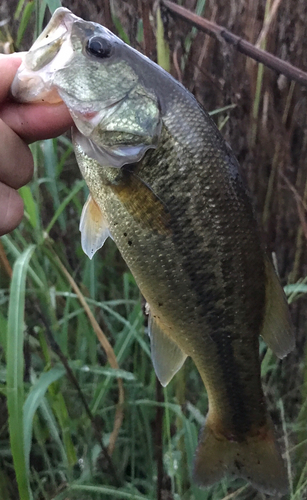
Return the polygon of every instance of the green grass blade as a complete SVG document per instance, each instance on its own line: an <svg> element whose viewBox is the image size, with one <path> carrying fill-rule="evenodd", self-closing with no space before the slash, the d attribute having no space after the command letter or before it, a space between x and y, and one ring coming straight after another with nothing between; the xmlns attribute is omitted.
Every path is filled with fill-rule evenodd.
<svg viewBox="0 0 307 500"><path fill-rule="evenodd" d="M17 34L16 47L19 48L21 42L30 19L34 9L35 5L34 0L32 0L27 3L24 9L23 15L19 25L18 33Z"/></svg>
<svg viewBox="0 0 307 500"><path fill-rule="evenodd" d="M57 422L46 398L43 399L40 405L40 412L42 417L45 421L49 430L50 434L56 445L61 455L64 467L68 467L69 461L59 433Z"/></svg>
<svg viewBox="0 0 307 500"><path fill-rule="evenodd" d="M37 206L34 201L30 188L26 185L19 189L19 193L21 196L23 200L26 212L27 212L31 226L35 229L38 227L39 223L39 219L37 211Z"/></svg>
<svg viewBox="0 0 307 500"><path fill-rule="evenodd" d="M235 104L232 104L225 106L214 110L209 112L209 115L212 116L222 113L226 111L228 111L236 108L238 106Z"/></svg>
<svg viewBox="0 0 307 500"><path fill-rule="evenodd" d="M128 500L148 500L148 497L135 493L126 491L123 489L93 485L89 485L75 484L70 487L71 491L74 491L102 494L113 499Z"/></svg>
<svg viewBox="0 0 307 500"><path fill-rule="evenodd" d="M128 36L123 27L120 20L119 19L115 14L114 16L112 16L113 21L119 37L127 44L130 45L130 41Z"/></svg>
<svg viewBox="0 0 307 500"><path fill-rule="evenodd" d="M46 0L46 2L50 10L51 14L53 14L56 9L62 6L61 4L61 0Z"/></svg>
<svg viewBox="0 0 307 500"><path fill-rule="evenodd" d="M77 461L77 457L74 445L71 437L70 420L65 400L62 393L59 390L57 393L52 395L52 409L56 416L61 432L63 444L67 458L69 466L73 466Z"/></svg>
<svg viewBox="0 0 307 500"><path fill-rule="evenodd" d="M160 66L164 69L169 72L170 70L170 50L167 42L164 37L164 28L162 20L160 8L157 8L157 32L156 36L157 40L157 61Z"/></svg>
<svg viewBox="0 0 307 500"><path fill-rule="evenodd" d="M26 400L24 405L23 416L24 440L24 449L28 471L29 473L29 460L31 447L31 443L33 427L33 419L36 411L40 404L41 404L47 390L50 385L51 384L60 378L65 374L65 369L56 367L51 369L47 372L43 373L34 385Z"/></svg>
<svg viewBox="0 0 307 500"><path fill-rule="evenodd" d="M52 139L48 139L43 142L42 146L42 150L44 159L44 163L47 176L50 180L46 185L47 188L52 196L54 211L59 209L60 204L60 194L59 196L57 177L56 173L58 160L57 157L57 153L55 147L56 142ZM63 232L66 228L66 224L64 215L62 210L57 216L60 227Z"/></svg>
<svg viewBox="0 0 307 500"><path fill-rule="evenodd" d="M197 33L197 28L193 27L190 33L186 36L184 44L185 44L185 49L187 57L189 56L189 55L193 40L194 40ZM207 0L198 0L197 4L195 8L195 14L196 14L201 17L202 16L205 9L206 1Z"/></svg>
<svg viewBox="0 0 307 500"><path fill-rule="evenodd" d="M43 28L44 19L46 11L46 0L39 0L41 1L36 0L36 27L35 31L36 37L42 32Z"/></svg>
<svg viewBox="0 0 307 500"><path fill-rule="evenodd" d="M0 313L0 346L3 350L3 353L5 360L6 358L7 342L7 320L1 312Z"/></svg>
<svg viewBox="0 0 307 500"><path fill-rule="evenodd" d="M189 420L185 418L183 418L184 439L189 467L189 475L191 475L192 467L194 459L196 449L198 441L198 430L195 424ZM192 482L191 487L193 494L194 500L206 500L210 495L210 491L207 492L199 488Z"/></svg>
<svg viewBox="0 0 307 500"><path fill-rule="evenodd" d="M287 296L288 303L290 304L292 303L304 294L306 294L307 293L307 289L306 278L303 279L294 284L289 284L284 287L284 291Z"/></svg>
<svg viewBox="0 0 307 500"><path fill-rule="evenodd" d="M84 186L84 181L83 180L77 182L72 190L69 194L63 201L58 208L55 213L51 220L46 229L46 233L48 234L59 217L60 216L67 205L71 200Z"/></svg>
<svg viewBox="0 0 307 500"><path fill-rule="evenodd" d="M21 256L22 252L20 251L15 243L16 243L16 239L12 238L14 237L10 235L4 235L0 238L5 247L8 251L10 253L17 259ZM30 267L28 271L30 276L39 288L43 289L44 287L44 283L40 280L39 276L35 273L33 269ZM18 231L17 229L16 232Z"/></svg>
<svg viewBox="0 0 307 500"><path fill-rule="evenodd" d="M24 315L25 301L25 287L28 265L35 248L32 244L22 253L16 261L13 268L13 273L10 291L10 297L8 317L7 360L7 401L9 416L9 424L10 442L19 493L21 500L30 500L32 497L30 490L29 482L23 444L24 443L23 428L23 407L24 399L23 376L24 363L23 352Z"/></svg>
<svg viewBox="0 0 307 500"><path fill-rule="evenodd" d="M24 5L26 2L26 0L19 0L19 1L14 14L14 20L18 20L21 15L21 13L24 7Z"/></svg>

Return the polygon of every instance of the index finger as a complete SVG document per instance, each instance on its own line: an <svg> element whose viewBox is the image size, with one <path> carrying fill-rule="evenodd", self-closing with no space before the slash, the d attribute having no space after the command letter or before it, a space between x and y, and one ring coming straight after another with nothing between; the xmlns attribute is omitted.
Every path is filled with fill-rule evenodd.
<svg viewBox="0 0 307 500"><path fill-rule="evenodd" d="M0 103L4 101L7 97L9 93L11 84L18 68L21 63L21 57L16 53L8 55L0 54L0 72L1 76L0 95Z"/></svg>
<svg viewBox="0 0 307 500"><path fill-rule="evenodd" d="M42 139L46 139L58 136L66 131L73 125L73 121L66 106L63 102L58 104L33 104L5 103L0 111L0 118L26 142L29 143Z"/></svg>

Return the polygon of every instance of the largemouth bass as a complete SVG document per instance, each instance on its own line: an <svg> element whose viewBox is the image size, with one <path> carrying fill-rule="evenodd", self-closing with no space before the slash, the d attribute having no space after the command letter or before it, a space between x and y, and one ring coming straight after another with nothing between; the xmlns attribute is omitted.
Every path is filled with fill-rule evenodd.
<svg viewBox="0 0 307 500"><path fill-rule="evenodd" d="M267 410L260 377L259 342L260 335L279 358L285 356L294 346L287 304L281 286L270 261L263 250L250 199L240 176L238 164L230 148L224 141L212 120L187 90L153 62L123 42L103 26L79 18L61 7L54 14L49 24L25 56L12 86L12 92L18 101L65 102L74 120L73 141L78 164L91 193L82 211L80 226L83 250L91 258L109 236L114 240L148 304L151 351L154 368L161 383L166 386L189 355L193 358L208 393L209 410L196 453L193 476L198 484L208 486L219 480L227 473L246 479L261 491L271 494L286 493L288 486L287 473L275 440L273 426Z"/></svg>

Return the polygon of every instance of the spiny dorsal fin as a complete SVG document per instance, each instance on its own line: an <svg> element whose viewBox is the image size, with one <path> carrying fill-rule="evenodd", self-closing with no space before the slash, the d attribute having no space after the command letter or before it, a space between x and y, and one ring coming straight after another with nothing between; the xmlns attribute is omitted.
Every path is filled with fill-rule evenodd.
<svg viewBox="0 0 307 500"><path fill-rule="evenodd" d="M105 241L110 234L104 217L100 209L90 194L83 208L80 221L79 229L81 232L81 241L82 249L91 260L98 249L102 247Z"/></svg>
<svg viewBox="0 0 307 500"><path fill-rule="evenodd" d="M149 322L148 326L151 343L151 355L154 368L157 376L159 380L164 387L168 384L173 377L182 366L187 356L163 331L155 319L149 313Z"/></svg>
<svg viewBox="0 0 307 500"><path fill-rule="evenodd" d="M266 309L264 323L262 328L261 335L266 343L279 358L282 358L288 354L295 346L295 340L289 311L285 295L274 269L269 259L266 259L266 277L267 281L266 288Z"/></svg>

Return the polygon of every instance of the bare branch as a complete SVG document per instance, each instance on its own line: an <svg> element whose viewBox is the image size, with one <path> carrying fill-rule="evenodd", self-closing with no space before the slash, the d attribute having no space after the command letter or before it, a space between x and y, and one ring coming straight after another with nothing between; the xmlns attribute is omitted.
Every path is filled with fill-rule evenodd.
<svg viewBox="0 0 307 500"><path fill-rule="evenodd" d="M209 35L214 37L219 40L223 39L223 40L232 45L240 52L263 64L269 68L274 70L299 83L302 85L307 86L307 73L285 61L284 61L268 52L257 47L243 39L235 35L225 28L203 18L180 6L168 0L162 0L162 4L172 13L186 21Z"/></svg>

